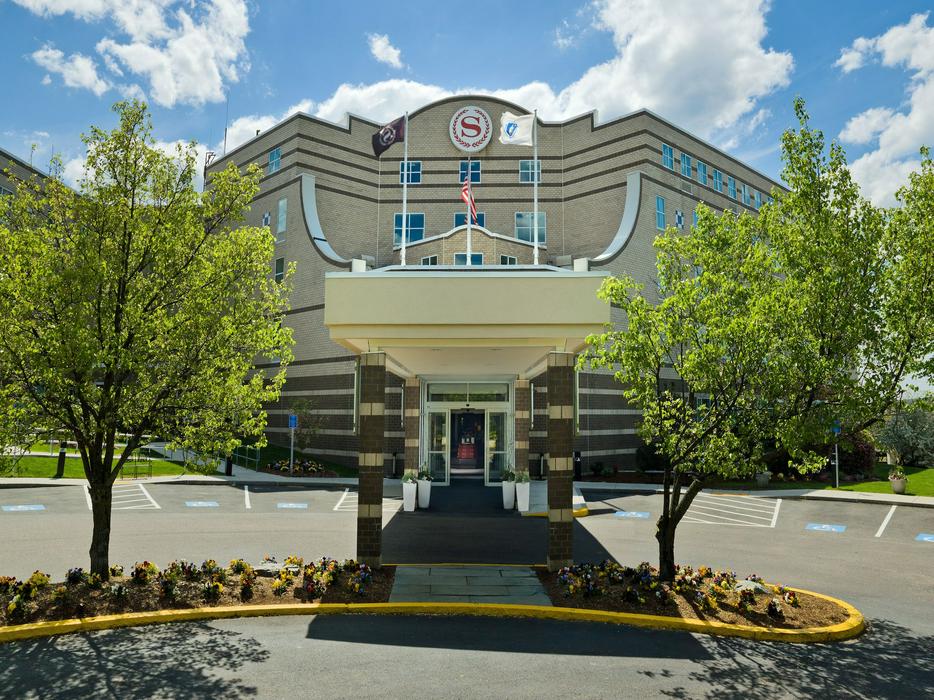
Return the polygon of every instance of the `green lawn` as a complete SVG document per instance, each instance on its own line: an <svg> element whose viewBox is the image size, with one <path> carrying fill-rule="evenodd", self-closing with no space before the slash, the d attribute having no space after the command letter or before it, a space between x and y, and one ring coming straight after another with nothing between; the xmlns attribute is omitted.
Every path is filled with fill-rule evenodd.
<svg viewBox="0 0 934 700"><path fill-rule="evenodd" d="M10 477L25 477L50 478L55 475L57 464L57 457L45 457L27 456L19 459L13 471L3 475ZM185 473L185 468L181 465L163 460L153 460L151 464L152 468L152 476L175 476ZM74 458L68 458L65 463L64 478L85 478L81 460ZM134 469L139 468L138 476L148 476L149 472L148 467L150 463L132 463L124 466L124 476L129 477L134 476Z"/></svg>
<svg viewBox="0 0 934 700"><path fill-rule="evenodd" d="M795 481L777 481L773 479L765 489L760 489L751 481L730 481L711 483L712 488L752 490L815 489L833 489L832 484L828 482L808 481L801 480ZM906 495L917 496L934 496L934 468L905 468L908 479ZM862 482L841 484L840 490L888 494L893 493L888 478L888 466L884 463L878 463L875 468L874 472L876 479Z"/></svg>

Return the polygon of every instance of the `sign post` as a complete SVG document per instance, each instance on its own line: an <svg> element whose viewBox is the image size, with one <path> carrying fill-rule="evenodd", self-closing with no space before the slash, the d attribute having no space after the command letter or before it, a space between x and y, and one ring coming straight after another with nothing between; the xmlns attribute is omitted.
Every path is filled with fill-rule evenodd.
<svg viewBox="0 0 934 700"><path fill-rule="evenodd" d="M831 430L835 436L834 453L835 479L835 488L839 488L840 483L839 480L839 450L838 452L839 435L841 431L841 426L839 420L835 420Z"/></svg>
<svg viewBox="0 0 934 700"><path fill-rule="evenodd" d="M298 422L296 414L290 414L289 417L290 441L290 451L289 472L291 477L293 475L294 457L294 441L295 431Z"/></svg>

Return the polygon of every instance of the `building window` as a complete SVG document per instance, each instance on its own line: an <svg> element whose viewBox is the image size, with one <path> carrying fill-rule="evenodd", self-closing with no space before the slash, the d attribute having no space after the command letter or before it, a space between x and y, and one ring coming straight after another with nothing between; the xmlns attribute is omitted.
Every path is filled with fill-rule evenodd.
<svg viewBox="0 0 934 700"><path fill-rule="evenodd" d="M2 186L0 186L0 196L10 196L14 193L12 191Z"/></svg>
<svg viewBox="0 0 934 700"><path fill-rule="evenodd" d="M757 189L754 193L755 208L760 209L762 205L762 195Z"/></svg>
<svg viewBox="0 0 934 700"><path fill-rule="evenodd" d="M400 161L400 177L399 182L403 185L404 175L404 166L407 166L408 176L408 184L420 184L421 180L421 175L422 161Z"/></svg>
<svg viewBox="0 0 934 700"><path fill-rule="evenodd" d="M520 183L524 183L541 182L541 161L525 160L520 160L519 169Z"/></svg>
<svg viewBox="0 0 934 700"><path fill-rule="evenodd" d="M728 193L731 198L736 199L736 187L735 178L728 176Z"/></svg>
<svg viewBox="0 0 934 700"><path fill-rule="evenodd" d="M517 265L517 258L514 256L504 255L500 255L500 265Z"/></svg>
<svg viewBox="0 0 934 700"><path fill-rule="evenodd" d="M420 265L425 266L438 266L438 257L439 256L435 255L428 256L422 257L420 261Z"/></svg>
<svg viewBox="0 0 934 700"><path fill-rule="evenodd" d="M673 151L672 147L666 144L662 144L662 162L663 166L671 170L675 169L674 168L673 161Z"/></svg>
<svg viewBox="0 0 934 700"><path fill-rule="evenodd" d="M716 191L722 193L723 189L723 178L722 174L719 170L713 169L713 186Z"/></svg>
<svg viewBox="0 0 934 700"><path fill-rule="evenodd" d="M267 174L272 174L276 172L280 169L281 161L281 148L278 147L273 149L269 152L268 159Z"/></svg>
<svg viewBox="0 0 934 700"><path fill-rule="evenodd" d="M276 283L281 283L284 278L285 267L284 262L284 258L275 258L275 270L274 279Z"/></svg>
<svg viewBox="0 0 934 700"><path fill-rule="evenodd" d="M454 266L465 266L467 263L467 257L466 253L456 253L454 256ZM471 253L471 265L483 265L483 253Z"/></svg>
<svg viewBox="0 0 934 700"><path fill-rule="evenodd" d="M533 212L516 212L515 217L515 235L517 239L528 242L534 242L533 238L534 234L533 227ZM547 239L546 230L546 216L544 211L538 213L538 244L545 244Z"/></svg>
<svg viewBox="0 0 934 700"><path fill-rule="evenodd" d="M661 196L656 196L656 225L657 229L662 230L666 229L665 210L665 199Z"/></svg>
<svg viewBox="0 0 934 700"><path fill-rule="evenodd" d="M287 198L280 198L278 202L277 229L277 242L282 242L285 238L285 234L287 227Z"/></svg>
<svg viewBox="0 0 934 700"><path fill-rule="evenodd" d="M425 218L424 213L407 213L406 240L409 243L420 240L424 237L425 223ZM401 245L402 217L401 213L394 214L394 245L397 246Z"/></svg>
<svg viewBox="0 0 934 700"><path fill-rule="evenodd" d="M271 220L271 216L269 211L265 211L262 216L262 226L269 227Z"/></svg>
<svg viewBox="0 0 934 700"><path fill-rule="evenodd" d="M707 178L708 176L707 166L704 162L698 161L696 166L697 170L697 180L706 187L708 182Z"/></svg>
<svg viewBox="0 0 934 700"><path fill-rule="evenodd" d="M697 227L699 219L697 210L695 209L693 212L693 227Z"/></svg>
<svg viewBox="0 0 934 700"><path fill-rule="evenodd" d="M470 180L471 184L479 184L481 181L481 161L477 160L472 160L470 161L460 161L459 170L459 177L458 182L462 184L465 180L468 164L470 169Z"/></svg>
<svg viewBox="0 0 934 700"><path fill-rule="evenodd" d="M463 226L467 225L467 216L466 212L458 212L454 214L454 227ZM485 212L478 212L475 225L482 227L485 227Z"/></svg>
<svg viewBox="0 0 934 700"><path fill-rule="evenodd" d="M681 155L681 174L689 178L692 177L692 161L690 156L682 152Z"/></svg>
<svg viewBox="0 0 934 700"><path fill-rule="evenodd" d="M751 202L750 199L750 195L749 186L746 184L742 184L742 200L745 205L749 206Z"/></svg>

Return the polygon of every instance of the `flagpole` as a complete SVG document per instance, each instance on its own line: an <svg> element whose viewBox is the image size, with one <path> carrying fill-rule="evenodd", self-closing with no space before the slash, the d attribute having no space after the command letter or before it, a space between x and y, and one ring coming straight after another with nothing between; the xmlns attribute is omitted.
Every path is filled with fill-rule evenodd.
<svg viewBox="0 0 934 700"><path fill-rule="evenodd" d="M465 176L465 184L467 185L468 195L466 205L467 232L466 243L466 265L469 266L472 264L472 247L471 243L472 227L471 228L472 220L470 202L472 196L471 179L471 163L470 156L468 153L467 166Z"/></svg>
<svg viewBox="0 0 934 700"><path fill-rule="evenodd" d="M402 267L406 265L407 214L407 185L409 177L408 158L408 144L409 140L408 113L406 110L404 117L404 134L403 138L404 144L404 158L402 170L403 176L403 192L402 215L401 240L401 250L400 259Z"/></svg>
<svg viewBox="0 0 934 700"><path fill-rule="evenodd" d="M537 131L537 108L533 113L533 162L532 166L533 182L533 237L534 241L533 248L533 265L539 265L538 206L538 183L539 177L538 154Z"/></svg>

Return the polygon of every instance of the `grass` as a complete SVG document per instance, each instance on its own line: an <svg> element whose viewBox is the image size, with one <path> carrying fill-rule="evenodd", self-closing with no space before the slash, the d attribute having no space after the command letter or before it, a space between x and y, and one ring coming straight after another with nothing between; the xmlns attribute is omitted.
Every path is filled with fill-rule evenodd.
<svg viewBox="0 0 934 700"><path fill-rule="evenodd" d="M47 457L27 456L19 459L13 471L3 476L14 477L50 478L54 476L57 466L57 457ZM152 465L152 476L174 476L182 474L186 471L183 465L163 460L153 460L147 464L139 463L140 475L149 475L148 466ZM65 463L64 478L86 478L80 458L68 458ZM132 476L134 464L125 465L124 473L127 477Z"/></svg>
<svg viewBox="0 0 934 700"><path fill-rule="evenodd" d="M772 479L766 487L759 488L752 481L728 481L711 483L712 488L747 490L768 490L811 489L816 490L833 489L832 483L811 480L779 481ZM859 492L889 494L893 493L888 478L888 465L880 461L874 469L874 479L855 483L842 483L839 490ZM934 496L934 468L905 468L905 473L909 477L905 495L916 496Z"/></svg>

